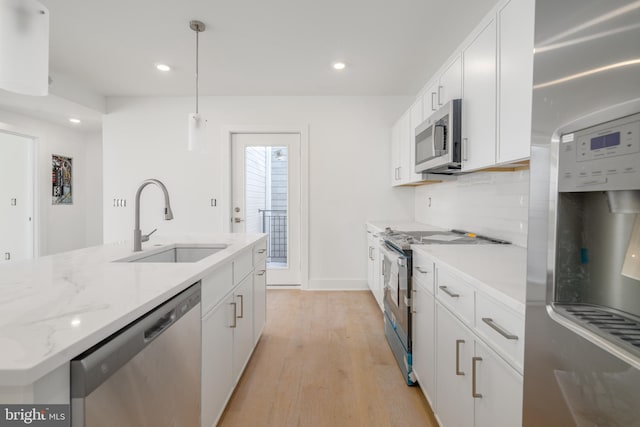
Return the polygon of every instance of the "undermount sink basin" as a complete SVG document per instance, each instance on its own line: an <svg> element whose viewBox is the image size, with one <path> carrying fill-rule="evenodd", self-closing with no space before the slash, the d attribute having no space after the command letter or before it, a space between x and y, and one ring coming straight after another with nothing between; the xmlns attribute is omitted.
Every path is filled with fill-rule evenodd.
<svg viewBox="0 0 640 427"><path fill-rule="evenodd" d="M197 262L226 248L227 244L174 244L151 252L145 252L137 254L121 259L114 261L117 262L157 263L192 263Z"/></svg>

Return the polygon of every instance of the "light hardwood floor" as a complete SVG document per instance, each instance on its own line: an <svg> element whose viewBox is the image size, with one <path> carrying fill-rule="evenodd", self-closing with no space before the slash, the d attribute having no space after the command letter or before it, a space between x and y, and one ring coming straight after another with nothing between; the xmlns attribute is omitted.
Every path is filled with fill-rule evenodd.
<svg viewBox="0 0 640 427"><path fill-rule="evenodd" d="M267 327L219 423L222 427L285 426L320 427L355 426L420 426L437 427L432 411L418 387L407 387L383 334L382 314L370 292L320 292L289 290L269 290L267 297Z"/></svg>

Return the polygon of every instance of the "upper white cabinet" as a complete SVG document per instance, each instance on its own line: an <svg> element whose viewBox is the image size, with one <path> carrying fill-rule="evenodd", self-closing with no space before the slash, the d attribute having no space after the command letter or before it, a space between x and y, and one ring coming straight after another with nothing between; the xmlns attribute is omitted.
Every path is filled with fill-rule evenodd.
<svg viewBox="0 0 640 427"><path fill-rule="evenodd" d="M391 180L392 186L400 185L399 170L401 166L401 146L400 132L401 120L397 120L393 125L391 131Z"/></svg>
<svg viewBox="0 0 640 427"><path fill-rule="evenodd" d="M464 50L462 119L462 136L463 140L462 171L471 171L495 165L496 161L496 58L497 54L496 39L497 32L495 19L491 19Z"/></svg>
<svg viewBox="0 0 640 427"><path fill-rule="evenodd" d="M530 156L531 111L532 95L534 28L534 17L535 7L533 0L510 0L498 10L498 114L498 130L497 163L503 163L525 159Z"/></svg>
<svg viewBox="0 0 640 427"><path fill-rule="evenodd" d="M448 64L444 69L441 74L437 74L435 79L430 82L422 96L422 102L424 107L422 120L426 120L432 113L452 99L462 98L462 59L459 53Z"/></svg>
<svg viewBox="0 0 640 427"><path fill-rule="evenodd" d="M392 185L396 186L410 184L421 181L423 175L414 173L415 156L413 146L415 126L420 125L422 114L422 100L419 99L399 118L392 128L392 137L391 152L392 162Z"/></svg>

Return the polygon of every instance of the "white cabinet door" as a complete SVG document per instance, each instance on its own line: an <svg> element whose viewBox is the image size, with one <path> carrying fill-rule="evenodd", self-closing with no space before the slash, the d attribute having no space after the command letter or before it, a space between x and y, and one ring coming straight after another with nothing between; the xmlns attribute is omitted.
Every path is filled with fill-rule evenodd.
<svg viewBox="0 0 640 427"><path fill-rule="evenodd" d="M367 283L372 293L376 292L375 291L375 264L373 256L374 244L373 231L367 229Z"/></svg>
<svg viewBox="0 0 640 427"><path fill-rule="evenodd" d="M254 345L258 341L264 329L266 322L266 263L264 259L255 267L253 283L254 287L253 293L254 303L253 305L254 309L253 317Z"/></svg>
<svg viewBox="0 0 640 427"><path fill-rule="evenodd" d="M400 185L399 171L401 166L401 138L400 132L401 124L401 119L400 119L393 124L391 131L391 180L392 186Z"/></svg>
<svg viewBox="0 0 640 427"><path fill-rule="evenodd" d="M233 376L234 382L238 380L251 353L254 345L253 320L253 275L250 274L239 284L234 293L235 313L235 326L233 334Z"/></svg>
<svg viewBox="0 0 640 427"><path fill-rule="evenodd" d="M412 361L413 359L413 368L421 388L434 409L435 407L436 389L435 340L435 303L434 296L422 286L419 285L414 287L414 310L412 327L414 335Z"/></svg>
<svg viewBox="0 0 640 427"><path fill-rule="evenodd" d="M462 171L470 171L494 165L496 160L496 23L494 18L463 51L463 89L462 122L463 153Z"/></svg>
<svg viewBox="0 0 640 427"><path fill-rule="evenodd" d="M423 102L422 98L418 98L410 108L409 119L409 136L408 140L409 154L408 168L407 174L409 183L414 183L422 181L422 173L415 173L415 128L421 124L423 120Z"/></svg>
<svg viewBox="0 0 640 427"><path fill-rule="evenodd" d="M437 90L437 96L438 106L442 106L452 99L457 99L462 97L462 59L459 54L448 66L440 77L440 81Z"/></svg>
<svg viewBox="0 0 640 427"><path fill-rule="evenodd" d="M436 367L437 371L436 378L436 412L443 427L473 427L474 411L474 403L471 394L471 360L474 354L474 335L445 308L436 302Z"/></svg>
<svg viewBox="0 0 640 427"><path fill-rule="evenodd" d="M400 143L400 156L399 179L400 184L406 184L411 182L413 173L413 169L410 164L411 160L410 141L411 129L410 131L411 123L410 110L407 110L400 119Z"/></svg>
<svg viewBox="0 0 640 427"><path fill-rule="evenodd" d="M422 98L423 102L423 114L422 121L426 120L429 116L439 108L437 97L438 90L439 84L439 80L437 79L429 85Z"/></svg>
<svg viewBox="0 0 640 427"><path fill-rule="evenodd" d="M202 323L202 370L201 423L202 427L213 427L222 413L227 400L233 388L234 380L232 375L233 361L233 295L229 295L204 317Z"/></svg>
<svg viewBox="0 0 640 427"><path fill-rule="evenodd" d="M535 7L534 0L511 0L498 11L499 28L498 103L498 143L497 162L501 163L528 158L530 154L533 58L534 16Z"/></svg>
<svg viewBox="0 0 640 427"><path fill-rule="evenodd" d="M476 367L476 392L483 397L475 397L475 427L516 427L522 425L522 408L523 386L522 376L510 366L493 351L480 342L476 341L476 357L475 361Z"/></svg>

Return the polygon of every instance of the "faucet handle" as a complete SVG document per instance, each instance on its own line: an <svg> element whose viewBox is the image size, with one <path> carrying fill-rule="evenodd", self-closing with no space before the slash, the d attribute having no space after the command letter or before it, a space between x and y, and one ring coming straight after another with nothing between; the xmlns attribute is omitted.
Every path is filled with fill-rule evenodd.
<svg viewBox="0 0 640 427"><path fill-rule="evenodd" d="M148 241L150 236L157 231L157 228L156 228L150 232L150 233L146 235L142 235L141 237L141 241L144 242Z"/></svg>

